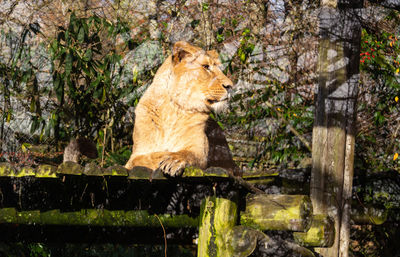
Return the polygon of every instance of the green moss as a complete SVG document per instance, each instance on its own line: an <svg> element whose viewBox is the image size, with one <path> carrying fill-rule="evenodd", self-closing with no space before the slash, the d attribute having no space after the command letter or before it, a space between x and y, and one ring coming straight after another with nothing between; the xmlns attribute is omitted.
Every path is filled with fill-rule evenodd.
<svg viewBox="0 0 400 257"><path fill-rule="evenodd" d="M262 233L262 232L254 230L250 228L243 226L235 226L227 235L227 245L231 250L229 251L235 253L235 256L247 256L251 255L256 248L257 244L257 232Z"/></svg>
<svg viewBox="0 0 400 257"><path fill-rule="evenodd" d="M258 179L256 178L252 179L246 178L245 181L251 184L262 185L267 185L271 184L276 180L273 178Z"/></svg>
<svg viewBox="0 0 400 257"><path fill-rule="evenodd" d="M63 221L61 213L60 215L60 210L56 209L57 210L52 210L44 212L41 212L40 215L41 223L44 224L54 225L61 224L65 224Z"/></svg>
<svg viewBox="0 0 400 257"><path fill-rule="evenodd" d="M57 176L57 172L56 174L57 168L57 167L51 165L43 164L45 165L41 165L37 168L35 176L41 178L56 178Z"/></svg>
<svg viewBox="0 0 400 257"><path fill-rule="evenodd" d="M205 176L212 177L229 177L228 172L228 171L222 168L218 167L210 167L209 169L208 167L204 173Z"/></svg>
<svg viewBox="0 0 400 257"><path fill-rule="evenodd" d="M36 225L41 223L40 213L41 212L37 210L33 210L31 211L27 211L17 212L17 220L18 224Z"/></svg>
<svg viewBox="0 0 400 257"><path fill-rule="evenodd" d="M109 225L111 224L114 226L124 226L126 225L126 221L125 212L122 210L115 210L111 211L107 211L107 219L104 220L110 222L105 224Z"/></svg>
<svg viewBox="0 0 400 257"><path fill-rule="evenodd" d="M134 168L128 171L128 177L129 179L142 180L149 180L152 173L152 170L145 167L134 167Z"/></svg>
<svg viewBox="0 0 400 257"><path fill-rule="evenodd" d="M241 213L241 224L261 230L281 230L304 231L308 228L310 221L309 217L312 211L311 202L309 197L300 195L251 195L247 197L246 210Z"/></svg>
<svg viewBox="0 0 400 257"><path fill-rule="evenodd" d="M182 177L203 177L205 175L203 171L204 170L198 169L200 168L191 167L187 167L182 175Z"/></svg>
<svg viewBox="0 0 400 257"><path fill-rule="evenodd" d="M258 222L250 215L246 212L242 211L241 213L240 211L240 224L244 226L245 226L259 230L266 230L264 225L263 225Z"/></svg>
<svg viewBox="0 0 400 257"><path fill-rule="evenodd" d="M275 177L279 176L279 173L277 172L272 173L270 172L245 172L242 177L244 178L242 179L260 179L266 177Z"/></svg>
<svg viewBox="0 0 400 257"><path fill-rule="evenodd" d="M119 176L128 176L128 171L125 167L118 165L113 165L115 166L108 167L105 171L104 175Z"/></svg>
<svg viewBox="0 0 400 257"><path fill-rule="evenodd" d="M24 167L22 168L17 172L16 177L34 176L35 176L35 170L31 167Z"/></svg>
<svg viewBox="0 0 400 257"><path fill-rule="evenodd" d="M83 172L85 175L94 176L103 176L104 173L104 169L102 168L94 162L88 162L85 167Z"/></svg>
<svg viewBox="0 0 400 257"><path fill-rule="evenodd" d="M81 175L83 170L82 171L82 167L79 164L74 162L68 161L69 162L65 162L58 166L57 171L57 173L62 174L77 175Z"/></svg>
<svg viewBox="0 0 400 257"><path fill-rule="evenodd" d="M312 247L323 246L323 240L324 242L323 233L323 229L315 227L311 227L307 232L294 232L294 237L297 243L298 243L304 246L310 246Z"/></svg>
<svg viewBox="0 0 400 257"><path fill-rule="evenodd" d="M329 247L333 244L334 240L335 231L334 226L334 222L328 216L319 214L320 215L314 215L311 225L309 230L305 232L293 232L293 236L296 242L301 245L309 247Z"/></svg>
<svg viewBox="0 0 400 257"><path fill-rule="evenodd" d="M236 203L226 199L213 197L207 197L203 202L201 206L199 232L198 252L198 256L233 256L232 248L227 242L227 236L236 223L237 207Z"/></svg>
<svg viewBox="0 0 400 257"><path fill-rule="evenodd" d="M142 210L137 211L129 211L125 212L126 226L130 226L157 227L161 227L160 221L166 227L180 228L181 227L198 227L198 218L193 218L186 215L180 215L172 216L168 214L152 215L147 212L148 211Z"/></svg>
<svg viewBox="0 0 400 257"><path fill-rule="evenodd" d="M169 227L179 228L182 227L198 227L198 222L199 222L197 217L195 218L190 217L186 215L180 215L172 216L168 214L162 214L164 215L160 215L159 217L164 226Z"/></svg>
<svg viewBox="0 0 400 257"><path fill-rule="evenodd" d="M155 170L157 171L153 171L152 170L151 175L152 180L167 180L167 179L164 175L160 170Z"/></svg>
<svg viewBox="0 0 400 257"><path fill-rule="evenodd" d="M9 177L11 176L15 176L15 170L13 166L9 163L5 162L1 162L0 165L0 176L5 176Z"/></svg>
<svg viewBox="0 0 400 257"><path fill-rule="evenodd" d="M0 211L0 223L17 223L17 212L15 208L1 208Z"/></svg>

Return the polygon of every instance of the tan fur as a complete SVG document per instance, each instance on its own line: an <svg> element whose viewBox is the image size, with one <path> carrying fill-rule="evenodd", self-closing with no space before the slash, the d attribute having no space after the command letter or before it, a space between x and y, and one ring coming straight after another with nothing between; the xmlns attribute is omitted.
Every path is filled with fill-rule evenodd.
<svg viewBox="0 0 400 257"><path fill-rule="evenodd" d="M228 88L232 87L232 81L224 75L218 67L219 63L218 54L214 51L206 51L185 42L177 42L174 46L172 55L168 57L157 72L151 85L140 100L135 111L135 123L133 135L133 152L125 167L131 169L136 166L146 167L152 170L159 169L166 174L173 176L180 175L186 166L194 166L205 169L209 161L209 140L206 134L206 124L210 124L209 117L210 110L219 111L226 107L228 98ZM229 166L234 162L229 160Z"/></svg>

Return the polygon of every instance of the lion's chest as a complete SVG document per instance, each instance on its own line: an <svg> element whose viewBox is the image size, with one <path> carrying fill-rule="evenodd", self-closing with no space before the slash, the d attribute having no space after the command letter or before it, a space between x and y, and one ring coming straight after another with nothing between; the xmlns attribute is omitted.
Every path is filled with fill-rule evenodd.
<svg viewBox="0 0 400 257"><path fill-rule="evenodd" d="M157 133L157 137L158 145L166 151L178 151L196 142L198 137L204 134L204 130L202 126L192 117L188 117L177 115L164 116L160 123L161 126L158 129Z"/></svg>
<svg viewBox="0 0 400 257"><path fill-rule="evenodd" d="M158 114L153 119L154 130L152 134L154 137L153 139L155 151L165 151L176 152L186 148L191 147L196 144L204 144L205 133L204 131L205 123L207 116L194 113L184 113L180 110L178 108L169 106L168 108L159 108L156 113Z"/></svg>

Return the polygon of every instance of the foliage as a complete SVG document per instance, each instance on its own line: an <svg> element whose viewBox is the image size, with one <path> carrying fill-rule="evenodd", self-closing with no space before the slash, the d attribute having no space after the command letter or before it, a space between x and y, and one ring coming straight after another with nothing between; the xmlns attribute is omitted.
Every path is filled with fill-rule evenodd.
<svg viewBox="0 0 400 257"><path fill-rule="evenodd" d="M234 95L232 101L232 111L226 117L222 117L224 124L229 127L240 127L249 139L261 142L263 147L262 151L249 163L250 167L257 166L272 166L279 165L282 167L288 167L285 165L298 165L309 153L304 144L297 137L287 137L288 133L290 133L289 126L293 127L301 134L309 134L312 127L313 116L313 112L301 96L294 94L285 100L285 85L277 81L272 81L270 85L256 90L242 92Z"/></svg>
<svg viewBox="0 0 400 257"><path fill-rule="evenodd" d="M103 161L103 165L107 167L110 166L118 164L119 165L125 165L129 158L132 152L130 147L132 146L128 145L117 149L115 151L107 152L105 157ZM102 144L99 148L99 156L102 156L103 146Z"/></svg>
<svg viewBox="0 0 400 257"><path fill-rule="evenodd" d="M11 101L11 97L23 93L27 103L30 103L28 109L32 111L41 112L40 108L37 108L34 103L38 93L38 82L34 75L35 71L32 66L32 52L25 40L31 33L30 28L24 28L19 39L15 33L8 33L4 35L6 41L10 42L11 53L8 61L4 60L0 63L0 91L4 102L2 107L1 114L2 134L3 132L3 124L10 121L13 117L13 110Z"/></svg>
<svg viewBox="0 0 400 257"><path fill-rule="evenodd" d="M359 131L357 137L359 147L355 149L357 154L363 163L357 162L365 168L373 167L376 170L396 169L397 160L400 143L397 137L399 128L398 117L398 97L400 94L400 42L397 35L384 31L378 33L369 32L365 28L362 32L362 38L360 58L360 67L365 79L362 80L359 110L360 116L369 115L359 120Z"/></svg>
<svg viewBox="0 0 400 257"><path fill-rule="evenodd" d="M370 257L393 256L398 256L397 238L399 238L400 234L400 230L398 224L389 222L381 225L353 225L351 231L351 237L352 241L350 244L350 251L353 256L360 257Z"/></svg>
<svg viewBox="0 0 400 257"><path fill-rule="evenodd" d="M133 88L122 88L119 84L121 68L120 62L121 58L114 46L107 46L108 40L113 39L119 34L128 32L128 28L121 22L112 23L95 15L88 18L78 18L72 12L69 24L67 28L60 27L57 38L52 41L49 48L53 64L53 89L57 99L56 106L51 115L49 122L54 130L55 137L66 138L79 135L84 136L97 135L100 130L107 126L113 127L115 120L120 120L128 107L119 100L130 93Z"/></svg>
<svg viewBox="0 0 400 257"><path fill-rule="evenodd" d="M275 53L268 53L268 48L275 47L280 44L266 36L261 35L258 20L259 16L248 14L250 16L240 15L222 16L213 31L216 43L228 43L234 38L238 40L238 48L232 57L221 56L225 66L225 72L238 83L243 83L232 97L230 112L226 115L217 115L218 120L223 124L230 136L234 138L239 134L242 139L259 142L260 148L256 155L248 159L247 167L266 168L277 166L282 167L294 167L299 166L303 159L310 157L310 153L303 141L311 142L311 136L313 116L313 100L307 90L309 81L300 81L296 78L301 71L297 70L297 63L293 65L296 69L289 71L282 68L277 60L273 60ZM287 33L286 45L281 48L288 51L285 55L299 55L304 51L313 51L312 45L300 50L290 44L296 44L290 40L294 32L297 36L306 34L305 30L284 31ZM304 137L300 139L291 132L296 131ZM274 27L279 25L267 22L267 26ZM274 76L271 70L277 70L276 73L281 75ZM311 29L306 33L312 33ZM248 25L243 27L243 23Z"/></svg>

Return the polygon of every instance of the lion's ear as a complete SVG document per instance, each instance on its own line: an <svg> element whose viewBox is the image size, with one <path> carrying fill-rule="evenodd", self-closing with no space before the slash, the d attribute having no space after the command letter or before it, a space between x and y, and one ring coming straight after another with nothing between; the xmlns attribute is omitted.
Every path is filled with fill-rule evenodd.
<svg viewBox="0 0 400 257"><path fill-rule="evenodd" d="M172 58L173 64L176 64L180 62L185 58L189 56L192 56L197 50L197 48L193 46L186 42L182 41L179 41L174 44L174 45L172 53Z"/></svg>

